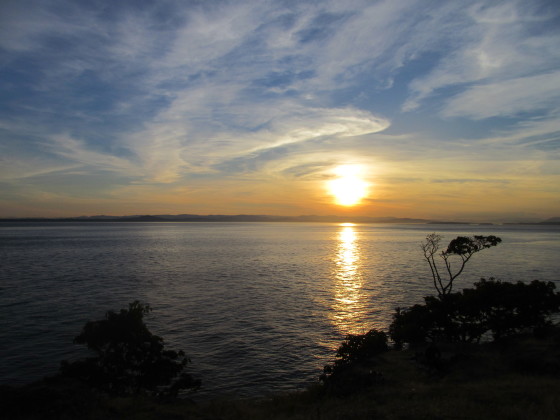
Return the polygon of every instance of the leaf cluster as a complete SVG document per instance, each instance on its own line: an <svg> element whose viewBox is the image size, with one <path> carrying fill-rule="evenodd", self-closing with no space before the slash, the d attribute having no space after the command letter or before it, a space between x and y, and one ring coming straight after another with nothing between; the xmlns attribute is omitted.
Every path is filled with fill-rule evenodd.
<svg viewBox="0 0 560 420"><path fill-rule="evenodd" d="M471 255L482 250L495 246L502 242L501 238L492 235L486 236L476 235L472 237L466 237L460 236L452 240L443 254L452 255Z"/></svg>

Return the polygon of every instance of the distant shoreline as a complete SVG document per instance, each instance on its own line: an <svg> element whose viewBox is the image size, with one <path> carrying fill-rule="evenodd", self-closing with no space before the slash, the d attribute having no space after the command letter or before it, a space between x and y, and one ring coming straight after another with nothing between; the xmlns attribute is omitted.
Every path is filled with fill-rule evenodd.
<svg viewBox="0 0 560 420"><path fill-rule="evenodd" d="M89 216L54 218L31 217L17 218L0 218L0 222L124 222L296 222L319 223L384 223L441 225L445 224L458 225L490 226L503 225L560 225L560 218L557 217L538 222L506 222L502 223L455 221L442 221L423 219L389 217L343 216L318 216L314 215L294 216L245 215L141 215L119 216Z"/></svg>

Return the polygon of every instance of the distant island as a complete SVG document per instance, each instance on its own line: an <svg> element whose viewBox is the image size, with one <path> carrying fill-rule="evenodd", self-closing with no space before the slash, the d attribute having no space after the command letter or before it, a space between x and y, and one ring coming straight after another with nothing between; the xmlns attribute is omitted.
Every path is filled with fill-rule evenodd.
<svg viewBox="0 0 560 420"><path fill-rule="evenodd" d="M105 215L51 218L34 217L16 218L0 218L0 222L296 222L337 223L385 223L408 224L447 224L491 226L495 223L460 221L444 221L410 218L387 217L343 216L332 215L324 216L312 215L290 216L260 215L209 215L181 214L179 215L143 215L109 216ZM555 217L537 222L513 222L503 223L507 225L560 225L560 217Z"/></svg>

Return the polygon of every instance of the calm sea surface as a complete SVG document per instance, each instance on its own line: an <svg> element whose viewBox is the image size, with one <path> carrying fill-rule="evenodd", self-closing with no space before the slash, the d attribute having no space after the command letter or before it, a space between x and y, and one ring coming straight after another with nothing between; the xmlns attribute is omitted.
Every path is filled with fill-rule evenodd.
<svg viewBox="0 0 560 420"><path fill-rule="evenodd" d="M373 327L386 328L395 307L410 305L421 301L422 296L433 293L430 273L419 246L426 235L435 231L443 236L445 244L458 235L489 234L500 236L504 243L474 256L458 283L458 288L470 286L481 277L493 277L508 281L546 280L560 283L560 226L391 225L381 224L360 225L279 223L0 223L0 382L5 383L25 383L56 372L60 361L84 356L85 350L71 343L86 321L102 318L108 309L119 310L135 299L151 304L153 311L146 320L151 331L163 337L169 348L182 349L192 358L191 370L204 380L202 395L232 394L240 396L261 395L300 388L316 380L346 334L365 332Z"/></svg>

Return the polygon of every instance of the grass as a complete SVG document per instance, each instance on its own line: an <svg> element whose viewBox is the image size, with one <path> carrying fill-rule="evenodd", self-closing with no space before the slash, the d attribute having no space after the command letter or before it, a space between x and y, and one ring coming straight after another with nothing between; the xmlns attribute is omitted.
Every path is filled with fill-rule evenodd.
<svg viewBox="0 0 560 420"><path fill-rule="evenodd" d="M545 338L537 339L529 335L521 335L502 342L469 347L449 345L443 348L443 363L439 369L429 368L417 362L413 351L389 351L376 360L375 369L383 374L382 382L360 392L344 397L325 395L324 389L317 384L302 392L280 395L269 398L215 400L198 403L187 400L159 402L147 397L125 398L109 398L77 384L55 378L20 388L4 387L0 393L0 417L10 419L170 419L228 420L232 419L311 420L366 419L509 419L560 419L560 331L556 330Z"/></svg>

